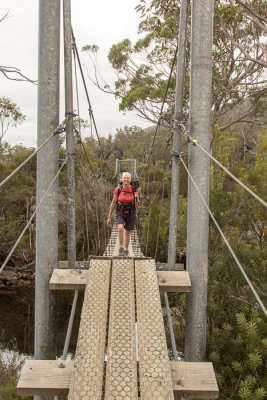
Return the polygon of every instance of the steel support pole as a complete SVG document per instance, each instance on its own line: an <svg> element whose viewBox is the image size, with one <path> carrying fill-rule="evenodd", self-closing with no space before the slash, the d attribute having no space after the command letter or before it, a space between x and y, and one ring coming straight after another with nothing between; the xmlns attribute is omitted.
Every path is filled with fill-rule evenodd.
<svg viewBox="0 0 267 400"><path fill-rule="evenodd" d="M172 176L171 193L170 216L169 238L168 251L168 269L174 270L176 258L176 243L178 219L179 184L180 163L179 154L181 151L181 126L179 125L183 120L183 97L184 85L185 65L186 41L189 0L182 0L180 11L180 17L178 41L177 66L176 77L175 111L174 112L174 130L172 156Z"/></svg>
<svg viewBox="0 0 267 400"><path fill-rule="evenodd" d="M64 47L64 57L65 79L65 109L67 121L66 124L66 148L68 157L67 166L67 225L68 247L68 268L75 268L76 258L76 245L75 222L75 164L74 145L73 122L73 95L72 72L72 42L71 19L71 7L70 0L63 0Z"/></svg>
<svg viewBox="0 0 267 400"><path fill-rule="evenodd" d="M49 290L49 281L53 270L58 264L58 181L56 181L37 213L36 222L36 262L35 295L35 359L55 359L55 314L55 293ZM60 0L39 0L39 23L38 86L38 117L37 148L43 143L59 125L59 81L60 29ZM58 136L54 136L37 156L37 196L36 203L38 203L53 180L58 170Z"/></svg>
<svg viewBox="0 0 267 400"><path fill-rule="evenodd" d="M208 272L208 233L209 215L192 183L188 177L188 204L187 227L187 271L189 272L192 286L192 292L187 294L186 307L185 352L185 360L190 361L204 361L206 356L206 320ZM209 150L210 146L211 116L212 66L213 19L214 0L192 0L191 46L190 112L189 118L190 136L200 142L205 149ZM209 202L209 185L210 167L209 158L189 143L189 157L188 166L190 171L207 203Z"/></svg>

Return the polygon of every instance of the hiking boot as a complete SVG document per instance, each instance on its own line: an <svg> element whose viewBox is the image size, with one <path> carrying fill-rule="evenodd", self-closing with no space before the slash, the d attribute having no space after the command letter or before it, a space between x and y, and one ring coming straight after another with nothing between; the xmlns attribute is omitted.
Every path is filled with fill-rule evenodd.
<svg viewBox="0 0 267 400"><path fill-rule="evenodd" d="M124 252L124 256L128 257L129 253L128 249L125 249Z"/></svg>
<svg viewBox="0 0 267 400"><path fill-rule="evenodd" d="M119 249L119 256L124 256L124 249L125 248L121 247Z"/></svg>

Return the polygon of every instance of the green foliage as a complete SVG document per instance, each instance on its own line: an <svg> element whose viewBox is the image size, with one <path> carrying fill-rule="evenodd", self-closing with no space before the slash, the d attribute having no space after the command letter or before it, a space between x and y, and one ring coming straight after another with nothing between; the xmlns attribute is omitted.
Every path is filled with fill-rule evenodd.
<svg viewBox="0 0 267 400"><path fill-rule="evenodd" d="M11 126L16 127L17 125L22 123L24 121L25 117L20 110L19 106L15 103L12 103L11 99L7 97L0 97L0 146L2 141L2 140L7 131L10 125Z"/></svg>
<svg viewBox="0 0 267 400"><path fill-rule="evenodd" d="M16 392L17 381L19 377L20 371L24 363L22 360L18 360L17 356L15 353L8 356L6 360L4 360L0 352L0 400L29 400L33 398L29 396L18 396Z"/></svg>

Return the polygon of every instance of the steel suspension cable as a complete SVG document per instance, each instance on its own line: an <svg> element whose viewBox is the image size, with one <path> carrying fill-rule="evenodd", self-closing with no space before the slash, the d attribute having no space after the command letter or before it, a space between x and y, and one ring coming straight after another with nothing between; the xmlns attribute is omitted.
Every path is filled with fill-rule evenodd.
<svg viewBox="0 0 267 400"><path fill-rule="evenodd" d="M198 187L195 181L189 171L181 156L180 155L180 159L185 169L201 199L205 207L209 213L214 223L222 237L230 252L244 277L255 297L258 302L258 303L265 315L266 317L267 315L267 311L264 305L258 295L255 289L243 268L232 248L224 234L210 209L204 198L200 192Z"/></svg>
<svg viewBox="0 0 267 400"><path fill-rule="evenodd" d="M172 321L169 304L168 296L167 292L164 292L164 298L166 309L167 318L170 332L170 336L172 348L174 360L176 362L180 361L179 360L177 353L175 338Z"/></svg>
<svg viewBox="0 0 267 400"><path fill-rule="evenodd" d="M149 211L148 222L147 234L146 245L146 254L147 256L148 240L149 236L150 224L151 208L153 203L160 189L160 185L157 190L150 203ZM171 162L165 167L165 171L164 174L163 179L165 178L169 168L171 164Z"/></svg>
<svg viewBox="0 0 267 400"><path fill-rule="evenodd" d="M85 80L83 71L79 55L76 43L76 40L74 36L73 29L72 30L73 45L77 58L79 67L84 87L89 108L89 113L92 118L93 123L97 137L98 142L101 154L105 165L107 166L104 154L102 147L95 120L93 113L89 96L86 83Z"/></svg>
<svg viewBox="0 0 267 400"><path fill-rule="evenodd" d="M69 347L70 340L72 331L75 314L76 310L79 292L77 289L74 293L74 295L71 312L68 325L67 332L64 345L63 353L61 358L59 359L63 360L66 360L67 355ZM54 400L58 400L58 396L54 396Z"/></svg>
<svg viewBox="0 0 267 400"><path fill-rule="evenodd" d="M155 262L156 260L157 251L158 249L159 235L161 223L162 211L163 205L164 191L165 187L165 183L167 179L168 178L164 178L163 183L162 193L160 209L159 219L157 235L156 245L155 249L154 258Z"/></svg>
<svg viewBox="0 0 267 400"><path fill-rule="evenodd" d="M83 165L80 169L78 163L77 163L83 185L83 198L84 202L85 222L86 232L87 252L87 257L89 260L90 254L89 235L88 220L87 205L87 201L85 187L85 180L83 174ZM77 71L77 67L76 56L75 51L73 51L74 63L75 80L76 92L76 100L77 106L79 134L78 140L79 139L78 143L81 144L82 140L81 135L81 127L80 110L79 95L78 86Z"/></svg>
<svg viewBox="0 0 267 400"><path fill-rule="evenodd" d="M83 181L84 183L85 181L85 179L81 170L81 166L80 166L78 161L75 162L77 162L77 166L81 177ZM90 192L90 194L92 198L93 201L95 201L95 186L94 186L93 193ZM97 239L96 234L94 230L95 241L97 246L99 247L98 243L99 239L99 234ZM96 209L97 214L96 212L97 226L98 226L99 217L98 216L98 209ZM89 191L84 184L84 189ZM98 228L98 233L99 231L99 226ZM92 184L94 185L94 183Z"/></svg>
<svg viewBox="0 0 267 400"><path fill-rule="evenodd" d="M168 80L165 92L164 97L161 108L160 113L155 132L153 137L151 146L149 150L147 158L145 164L147 164L151 155L155 141L159 128L161 124L163 110L167 96L173 71L175 63L178 50L178 43L176 47L175 53L172 64L171 69ZM141 178L143 174L144 169L143 167L142 173L141 171L140 178Z"/></svg>
<svg viewBox="0 0 267 400"><path fill-rule="evenodd" d="M57 173L52 181L49 186L45 193L41 199L34 212L26 225L20 235L16 242L12 248L6 259L0 269L0 273L2 272L10 259L13 253L17 247L22 238L32 221L41 205L49 192L52 186L56 180L59 175L59 174L65 165L67 161L68 155L63 162Z"/></svg>
<svg viewBox="0 0 267 400"><path fill-rule="evenodd" d="M233 179L240 185L249 193L263 205L267 208L267 203L256 194L241 181L235 176L224 166L214 157L204 148L199 144L197 140L192 138L186 133L184 125L179 125L182 126L183 134L189 142L193 145L197 147L201 150L211 159L219 166Z"/></svg>
<svg viewBox="0 0 267 400"><path fill-rule="evenodd" d="M13 172L0 183L0 187L2 186L18 172L23 166L35 156L38 152L42 150L45 145L56 135L65 131L65 127L64 122L63 124L58 126L56 130L46 139L44 143L37 148L33 153L16 168Z"/></svg>

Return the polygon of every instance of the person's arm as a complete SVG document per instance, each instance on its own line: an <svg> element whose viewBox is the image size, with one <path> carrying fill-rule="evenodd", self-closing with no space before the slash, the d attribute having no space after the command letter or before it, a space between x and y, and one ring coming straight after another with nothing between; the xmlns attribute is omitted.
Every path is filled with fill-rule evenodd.
<svg viewBox="0 0 267 400"><path fill-rule="evenodd" d="M118 196L114 194L109 210L107 222L107 225L110 225L111 223L111 216L114 209L116 205Z"/></svg>

